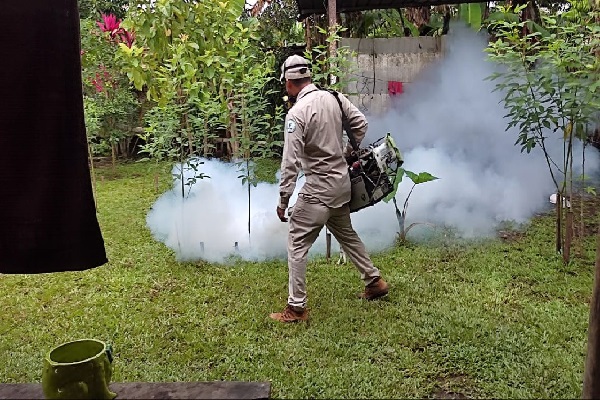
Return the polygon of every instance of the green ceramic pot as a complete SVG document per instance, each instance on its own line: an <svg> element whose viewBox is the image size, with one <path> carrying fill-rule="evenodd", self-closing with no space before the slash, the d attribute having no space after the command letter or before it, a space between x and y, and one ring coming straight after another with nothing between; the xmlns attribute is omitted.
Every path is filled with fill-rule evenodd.
<svg viewBox="0 0 600 400"><path fill-rule="evenodd" d="M47 399L114 399L117 395L108 389L112 373L112 352L110 347L104 342L92 339L83 339L62 344L49 352L44 360L42 383L44 394Z"/></svg>

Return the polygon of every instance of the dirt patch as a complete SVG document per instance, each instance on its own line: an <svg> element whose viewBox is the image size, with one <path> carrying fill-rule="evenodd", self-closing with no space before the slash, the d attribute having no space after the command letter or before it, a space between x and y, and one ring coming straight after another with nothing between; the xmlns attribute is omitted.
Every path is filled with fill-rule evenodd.
<svg viewBox="0 0 600 400"><path fill-rule="evenodd" d="M432 394L432 397L436 399L467 399L471 398L470 393L471 393L470 386L470 381L468 377L464 375L450 375L450 376L438 378L436 381L436 388Z"/></svg>
<svg viewBox="0 0 600 400"><path fill-rule="evenodd" d="M98 167L99 168L111 166L113 165L111 157L93 157L92 161L94 165L94 167Z"/></svg>
<svg viewBox="0 0 600 400"><path fill-rule="evenodd" d="M568 203L573 214L573 234L575 238L595 236L598 232L600 220L600 196L581 192L573 195ZM524 238L526 234L524 230L516 229L512 229L512 227L505 227L497 231L497 237L506 242L512 243L517 242ZM548 207L545 211L536 213L532 218L546 217L552 215L556 215L556 206L548 202Z"/></svg>
<svg viewBox="0 0 600 400"><path fill-rule="evenodd" d="M583 194L574 195L572 199L571 209L574 215L574 233L575 237L586 237L596 235L598 231L598 222L600 211L600 196L585 193Z"/></svg>
<svg viewBox="0 0 600 400"><path fill-rule="evenodd" d="M500 230L497 234L500 239L507 242L515 242L520 240L525 237L525 233L520 231L514 230Z"/></svg>

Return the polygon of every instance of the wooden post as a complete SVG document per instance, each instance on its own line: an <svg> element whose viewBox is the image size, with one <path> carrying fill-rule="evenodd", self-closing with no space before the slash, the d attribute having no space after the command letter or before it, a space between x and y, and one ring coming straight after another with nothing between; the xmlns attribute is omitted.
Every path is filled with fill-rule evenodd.
<svg viewBox="0 0 600 400"><path fill-rule="evenodd" d="M587 353L584 374L582 399L591 399L600 398L600 300L600 228L597 239L597 244L595 266L595 273L592 296L590 306L588 333Z"/></svg>
<svg viewBox="0 0 600 400"><path fill-rule="evenodd" d="M305 18L305 35L306 49L309 53L312 49L311 34L311 31L310 16L309 16Z"/></svg>
<svg viewBox="0 0 600 400"><path fill-rule="evenodd" d="M200 248L201 254L204 254L204 242L200 242Z"/></svg>
<svg viewBox="0 0 600 400"><path fill-rule="evenodd" d="M329 35L332 35L335 30L337 23L337 16L336 0L328 0L328 29ZM336 84L337 78L332 72L333 60L337 53L337 42L332 40L329 44L329 48L330 68L329 74L330 80L330 84Z"/></svg>
<svg viewBox="0 0 600 400"><path fill-rule="evenodd" d="M329 261L331 257L331 232L330 234L326 228L326 260Z"/></svg>

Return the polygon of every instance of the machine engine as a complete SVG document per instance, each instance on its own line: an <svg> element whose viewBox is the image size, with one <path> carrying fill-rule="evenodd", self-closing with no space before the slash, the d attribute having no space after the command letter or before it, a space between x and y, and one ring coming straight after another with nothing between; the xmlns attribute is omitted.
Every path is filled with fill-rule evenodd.
<svg viewBox="0 0 600 400"><path fill-rule="evenodd" d="M393 198L402 177L402 172L400 167L403 163L402 155L396 146L389 132L385 137L381 138L363 149L359 149L353 161L349 166L349 170L351 182L351 191L350 212L354 212L373 205L382 200L387 201Z"/></svg>

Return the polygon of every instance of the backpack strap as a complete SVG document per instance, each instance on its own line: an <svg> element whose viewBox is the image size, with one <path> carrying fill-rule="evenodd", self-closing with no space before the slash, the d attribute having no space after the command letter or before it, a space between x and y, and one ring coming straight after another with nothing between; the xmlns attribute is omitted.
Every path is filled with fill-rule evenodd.
<svg viewBox="0 0 600 400"><path fill-rule="evenodd" d="M330 89L321 89L327 91L333 95L336 99L339 105L342 115L342 124L343 128L346 132L350 143L354 151L358 151L359 147L353 134L350 128L348 120L346 115L343 109L341 101L339 97L339 93L337 91Z"/></svg>

